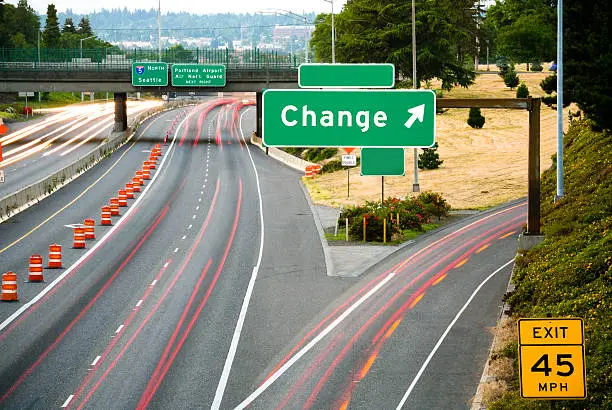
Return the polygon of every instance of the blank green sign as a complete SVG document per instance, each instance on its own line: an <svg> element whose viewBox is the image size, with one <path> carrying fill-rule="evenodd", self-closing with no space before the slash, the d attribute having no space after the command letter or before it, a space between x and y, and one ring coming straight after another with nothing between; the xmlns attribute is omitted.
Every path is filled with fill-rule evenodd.
<svg viewBox="0 0 612 410"><path fill-rule="evenodd" d="M361 175L366 176L405 176L404 161L404 148L362 148L361 153Z"/></svg>
<svg viewBox="0 0 612 410"><path fill-rule="evenodd" d="M393 64L301 64L298 69L298 85L302 88L393 88L395 81L395 69Z"/></svg>

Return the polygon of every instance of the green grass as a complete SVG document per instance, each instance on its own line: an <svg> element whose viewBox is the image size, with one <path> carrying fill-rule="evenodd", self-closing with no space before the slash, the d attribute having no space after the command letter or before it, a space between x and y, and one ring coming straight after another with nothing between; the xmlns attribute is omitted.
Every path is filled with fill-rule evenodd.
<svg viewBox="0 0 612 410"><path fill-rule="evenodd" d="M557 202L552 201L556 190L556 164L542 175L542 230L546 237L542 244L517 258L515 274L512 279L517 289L506 298L515 318L542 317L579 317L584 319L585 332L587 384L588 398L582 401L536 401L522 400L517 392L518 384L490 408L495 409L612 409L612 396L609 391L612 384L612 132L593 132L586 122L574 122L565 137L565 197Z"/></svg>

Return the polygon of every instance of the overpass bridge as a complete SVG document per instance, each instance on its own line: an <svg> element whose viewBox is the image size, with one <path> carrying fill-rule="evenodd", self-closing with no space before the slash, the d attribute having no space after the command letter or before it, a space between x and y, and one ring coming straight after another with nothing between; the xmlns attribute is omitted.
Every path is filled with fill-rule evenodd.
<svg viewBox="0 0 612 410"><path fill-rule="evenodd" d="M115 48L95 49L30 49L0 48L0 92L18 92L22 91L45 92L70 92L75 91L114 92L116 130L124 130L127 126L126 106L127 92L143 92L164 93L176 91L187 92L191 91L230 92L256 92L259 106L262 89L271 88L280 89L297 88L297 70L300 63L295 55L264 51L258 49L238 51L211 49L170 49L162 50L161 55L155 50L136 49L132 50L120 50ZM196 64L221 64L226 66L226 85L222 87L211 87L171 86L170 74L172 65L185 63ZM168 63L168 86L136 86L132 84L132 63L159 62Z"/></svg>

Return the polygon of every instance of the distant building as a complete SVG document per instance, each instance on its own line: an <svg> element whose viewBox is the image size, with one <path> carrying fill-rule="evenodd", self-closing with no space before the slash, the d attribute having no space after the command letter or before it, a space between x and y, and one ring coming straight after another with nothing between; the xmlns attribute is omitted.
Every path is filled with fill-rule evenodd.
<svg viewBox="0 0 612 410"><path fill-rule="evenodd" d="M288 26L276 25L273 30L273 41L276 43L284 43L288 41L293 37L299 39L310 38L313 31L314 31L315 27L314 25L302 25Z"/></svg>

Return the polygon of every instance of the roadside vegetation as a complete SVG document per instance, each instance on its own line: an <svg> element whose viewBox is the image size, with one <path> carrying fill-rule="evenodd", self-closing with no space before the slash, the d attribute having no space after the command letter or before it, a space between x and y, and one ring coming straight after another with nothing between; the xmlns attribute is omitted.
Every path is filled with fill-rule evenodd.
<svg viewBox="0 0 612 410"><path fill-rule="evenodd" d="M612 133L592 131L592 124L585 121L574 121L565 137L565 198L556 202L551 201L556 191L556 170L555 165L542 175L542 230L546 238L541 245L517 257L515 272L512 280L517 289L506 297L514 319L534 317L577 317L584 318L588 398L583 401L542 401L524 400L520 398L517 369L518 363L516 338L509 339L493 358L493 367L507 369L497 374L508 391L499 396L505 389L500 389L497 399L489 409L612 409L612 397L609 390L612 382ZM512 367L499 365L510 359Z"/></svg>

